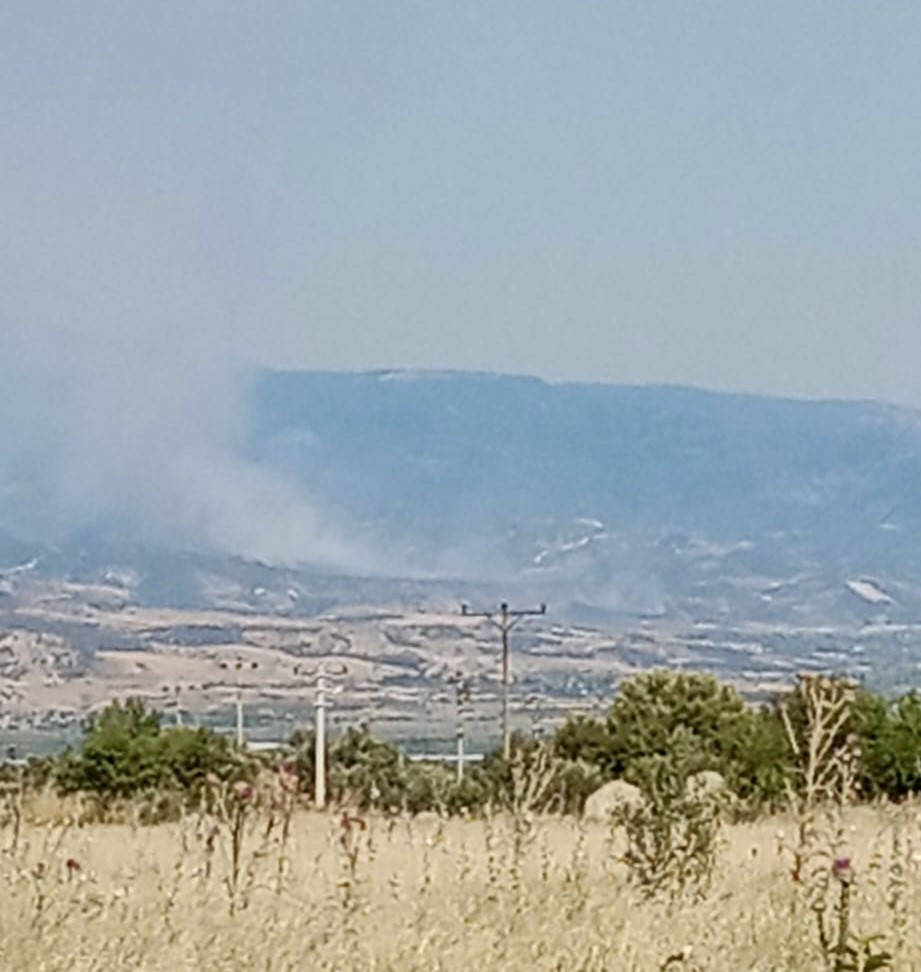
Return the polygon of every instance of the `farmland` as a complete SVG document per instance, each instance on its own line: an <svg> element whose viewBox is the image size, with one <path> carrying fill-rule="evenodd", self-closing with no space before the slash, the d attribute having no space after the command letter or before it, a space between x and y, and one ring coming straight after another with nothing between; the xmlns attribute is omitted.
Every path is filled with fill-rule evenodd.
<svg viewBox="0 0 921 972"><path fill-rule="evenodd" d="M352 604L353 588L343 581L342 603L322 614L245 610L235 601L206 609L152 607L137 604L123 588L25 577L11 582L0 604L0 745L15 744L22 752L45 751L73 741L86 714L114 698L141 697L187 723L230 728L236 691L243 695L249 738L283 740L294 727L312 720L312 675L321 665L344 670L331 720L349 724L369 721L385 736L433 750L453 743L455 712L452 675L468 679L473 695L468 731L472 744L482 750L495 743L501 687L496 629L486 621L459 616L459 601L421 585L413 589L422 606L405 607L406 591L394 593L395 602L371 607ZM516 729L549 731L570 712L604 710L622 680L655 666L709 671L737 685L749 698L763 698L791 682L798 670L847 672L891 690L903 691L914 683L919 626L883 624L849 628L632 621L595 625L557 618L555 609L547 619L522 625L514 635L512 719ZM287 576L275 581L282 588L291 581Z"/></svg>

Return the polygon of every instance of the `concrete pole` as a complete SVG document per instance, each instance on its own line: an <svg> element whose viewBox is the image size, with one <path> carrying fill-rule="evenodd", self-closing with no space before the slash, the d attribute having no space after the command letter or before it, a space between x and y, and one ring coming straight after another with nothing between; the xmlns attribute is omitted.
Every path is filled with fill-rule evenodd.
<svg viewBox="0 0 921 972"><path fill-rule="evenodd" d="M236 739L238 747L243 748L245 744L244 730L243 709L242 690L238 685L236 693Z"/></svg>
<svg viewBox="0 0 921 972"><path fill-rule="evenodd" d="M317 685L316 714L315 749L315 808L322 811L325 807L326 795L326 753L325 726L326 694L327 686L325 676L320 675Z"/></svg>
<svg viewBox="0 0 921 972"><path fill-rule="evenodd" d="M462 783L464 774L465 750L465 735L463 725L459 724L456 731L457 741L457 767L456 776L458 784Z"/></svg>
<svg viewBox="0 0 921 972"><path fill-rule="evenodd" d="M511 754L511 743L509 713L510 671L509 627L508 604L503 602L500 607L500 627L502 642L502 674L503 690L502 713L503 756L506 761L510 760Z"/></svg>

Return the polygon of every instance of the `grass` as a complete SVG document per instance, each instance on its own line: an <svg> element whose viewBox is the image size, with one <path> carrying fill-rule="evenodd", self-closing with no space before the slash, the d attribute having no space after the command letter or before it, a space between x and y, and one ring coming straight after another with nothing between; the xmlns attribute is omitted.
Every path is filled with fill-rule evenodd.
<svg viewBox="0 0 921 972"><path fill-rule="evenodd" d="M794 833L792 821L774 819L725 829L713 885L703 901L644 901L618 861L622 838L602 825L557 818L521 820L353 819L297 811L283 820L252 812L241 836L225 818L190 816L175 824L146 827L124 825L23 824L14 847L12 829L0 830L0 965L5 970L293 970L425 970L587 972L643 970L820 970L830 966L819 944L809 896L790 877L790 857L779 832ZM850 810L843 833L854 876L851 892L852 924L859 935L883 935L897 970L921 969L921 833L917 807Z"/></svg>

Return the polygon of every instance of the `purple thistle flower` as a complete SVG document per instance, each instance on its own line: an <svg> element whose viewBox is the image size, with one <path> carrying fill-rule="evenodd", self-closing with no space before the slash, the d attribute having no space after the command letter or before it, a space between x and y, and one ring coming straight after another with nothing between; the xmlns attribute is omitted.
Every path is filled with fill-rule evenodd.
<svg viewBox="0 0 921 972"><path fill-rule="evenodd" d="M849 883L853 878L853 871L851 859L848 857L839 857L834 860L832 868L834 876L843 883Z"/></svg>

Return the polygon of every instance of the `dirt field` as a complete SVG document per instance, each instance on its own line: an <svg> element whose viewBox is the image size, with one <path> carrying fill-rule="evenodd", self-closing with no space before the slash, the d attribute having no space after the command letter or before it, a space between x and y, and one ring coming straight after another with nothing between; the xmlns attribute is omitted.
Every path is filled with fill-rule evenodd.
<svg viewBox="0 0 921 972"><path fill-rule="evenodd" d="M344 826L340 817L296 812L286 838L282 819L267 831L267 818L254 814L239 827L197 816L164 826L34 824L4 829L0 873L0 959L5 970L313 970L555 970L800 970L812 972L828 967L819 945L814 911L789 875L790 856L781 849L791 823L775 820L727 829L712 889L703 901L644 902L617 861L619 837L604 826L568 820L369 820ZM886 936L876 947L893 950L893 969L921 969L921 839L921 822L915 809L863 811L851 819L845 835L852 869L852 918L855 934Z"/></svg>

